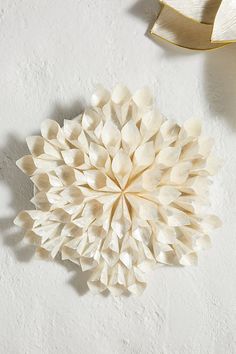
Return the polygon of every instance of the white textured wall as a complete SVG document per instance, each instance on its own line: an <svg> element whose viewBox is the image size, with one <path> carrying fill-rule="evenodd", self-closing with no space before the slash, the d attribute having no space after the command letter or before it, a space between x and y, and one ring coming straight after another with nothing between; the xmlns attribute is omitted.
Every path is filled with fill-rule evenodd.
<svg viewBox="0 0 236 354"><path fill-rule="evenodd" d="M207 53L195 53L164 45L157 45L144 35L149 21L155 17L156 0L0 0L0 227L0 354L125 354L236 354L236 346L236 198L236 45ZM28 179L15 167L15 160L26 152L25 137L37 133L42 119L51 118L60 121L75 116L88 101L94 85L100 82L110 88L117 82L127 83L132 90L148 84L156 95L158 105L166 116L182 121L193 115L201 116L204 121L206 133L214 135L216 142L216 151L225 161L225 165L213 184L212 193L212 208L224 221L224 227L213 235L213 248L200 256L200 266L192 268L162 268L149 276L149 283L146 291L141 298L130 297L112 298L87 293L86 278L74 265L42 262L34 259L32 249L21 244L22 234L12 226L12 218L21 208L29 208L32 189Z"/></svg>

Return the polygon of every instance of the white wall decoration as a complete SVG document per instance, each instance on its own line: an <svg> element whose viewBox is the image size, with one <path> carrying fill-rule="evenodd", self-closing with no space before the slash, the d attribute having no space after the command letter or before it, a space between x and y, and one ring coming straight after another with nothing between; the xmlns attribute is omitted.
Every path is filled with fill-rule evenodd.
<svg viewBox="0 0 236 354"><path fill-rule="evenodd" d="M63 260L68 259L78 264L84 270L90 270L92 274L87 284L91 290L101 292L107 289L114 295L118 295L125 291L138 295L145 289L145 273L160 263L172 265L196 265L198 252L209 247L210 243L209 232L220 225L218 218L203 212L203 206L208 204L209 177L215 174L219 166L219 161L211 154L212 140L201 135L201 123L196 119L190 119L181 126L175 122L167 119L155 108L152 95L148 89L141 89L132 95L126 87L117 85L111 93L100 86L91 98L92 106L73 120L65 120L62 129L55 121L45 120L41 127L41 136L32 136L26 139L31 154L20 159L17 163L24 173L30 176L35 186L35 194L32 200L36 210L22 211L15 220L16 224L26 229L25 239L37 246L39 251L45 252L53 258L59 253Z"/></svg>

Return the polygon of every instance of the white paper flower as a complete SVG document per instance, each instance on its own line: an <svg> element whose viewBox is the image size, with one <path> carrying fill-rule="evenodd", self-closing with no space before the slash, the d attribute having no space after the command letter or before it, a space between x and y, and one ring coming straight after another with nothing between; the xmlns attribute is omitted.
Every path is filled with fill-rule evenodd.
<svg viewBox="0 0 236 354"><path fill-rule="evenodd" d="M110 93L101 87L92 95L92 107L73 120L65 120L62 129L55 121L45 120L41 127L42 136L31 136L26 140L31 154L20 159L17 164L26 174L30 175L35 187L35 194L32 201L37 210L22 211L15 220L16 224L26 229L25 238L50 254L54 258L59 252L63 260L67 259L80 265L83 271L90 270L92 275L88 283L89 289L101 291L108 289L115 295L128 291L138 295L145 287L144 273L158 263L189 265L197 263L197 252L208 247L210 243L208 232L220 223L215 216L202 214L201 207L207 203L208 196L209 176L214 175L219 163L211 154L212 140L201 136L201 126L199 121L195 119L187 120L181 128L176 122L165 119L153 105L153 99L148 89L141 89L132 96L127 88L119 85Z"/></svg>

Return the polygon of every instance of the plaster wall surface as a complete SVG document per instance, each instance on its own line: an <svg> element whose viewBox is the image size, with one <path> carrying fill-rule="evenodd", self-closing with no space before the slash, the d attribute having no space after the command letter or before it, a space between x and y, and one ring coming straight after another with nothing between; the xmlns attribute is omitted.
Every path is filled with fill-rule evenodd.
<svg viewBox="0 0 236 354"><path fill-rule="evenodd" d="M0 354L159 354L236 354L236 348L236 202L236 45L227 46L219 50L205 53L187 51L162 43L157 44L145 35L149 23L153 21L157 12L156 0L145 0L0 0L0 269ZM157 105L167 117L181 122L194 115L203 118L205 133L214 136L216 144L215 151L224 161L223 167L214 181L211 191L212 211L219 215L224 224L212 237L213 245L212 249L201 254L198 267L188 268L163 267L148 275L148 288L141 297L105 297L87 292L86 277L75 265L39 261L34 258L32 248L21 243L22 232L11 224L16 213L23 209L31 208L32 186L29 180L15 165L15 160L27 153L25 136L39 133L40 124L44 118L56 119L59 123L77 115L88 102L96 83L101 83L109 88L118 82L126 83L132 90L149 85L156 97Z"/></svg>

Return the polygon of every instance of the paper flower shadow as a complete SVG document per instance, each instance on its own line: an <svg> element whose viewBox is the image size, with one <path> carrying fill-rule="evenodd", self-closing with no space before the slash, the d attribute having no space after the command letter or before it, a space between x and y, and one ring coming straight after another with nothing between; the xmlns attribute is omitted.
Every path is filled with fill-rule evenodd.
<svg viewBox="0 0 236 354"><path fill-rule="evenodd" d="M20 243L23 237L23 233L13 225L14 214L17 212L23 207L27 209L31 207L30 199L33 192L33 187L28 182L24 175L20 172L15 163L16 160L23 154L27 153L27 148L24 142L20 141L17 137L10 135L7 140L8 142L4 149L0 152L1 160L0 179L7 187L11 193L11 200L10 207L12 210L12 218L0 218L0 229L4 239L4 244L10 247L14 250L17 260L23 262L29 261L32 257L34 253L32 246L25 246Z"/></svg>
<svg viewBox="0 0 236 354"><path fill-rule="evenodd" d="M23 155L28 154L28 149L25 141L21 141L17 136L9 135L8 137L6 146L0 151L0 181L10 190L11 200L9 207L12 209L12 217L4 218L0 218L0 232L3 239L3 244L12 249L17 260L24 263L30 261L35 254L35 247L21 242L23 238L23 231L14 226L13 220L18 212L23 209L32 209L32 204L30 201L33 195L33 185L19 169L16 165L16 161ZM58 256L56 262L61 266L65 267L72 276L70 278L69 283L79 295L83 295L88 291L87 282L89 276L89 272L84 272L80 271L79 267L70 262L62 262ZM70 119L78 114L82 109L82 105L80 102L76 102L70 107L56 104L49 116L60 123L66 118ZM40 132L34 132L34 134L38 134Z"/></svg>

